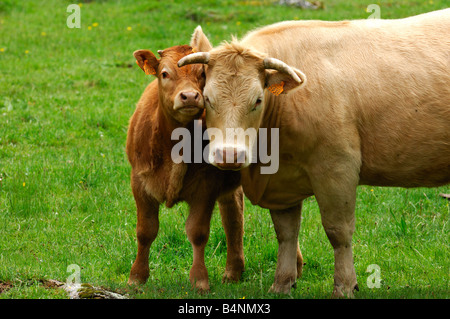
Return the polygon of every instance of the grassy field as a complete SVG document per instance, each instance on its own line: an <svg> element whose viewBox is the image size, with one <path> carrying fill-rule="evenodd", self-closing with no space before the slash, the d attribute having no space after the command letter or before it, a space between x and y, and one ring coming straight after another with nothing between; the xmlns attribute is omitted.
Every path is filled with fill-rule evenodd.
<svg viewBox="0 0 450 319"><path fill-rule="evenodd" d="M275 1L180 1L84 1L81 5L81 29L66 27L67 7L73 1L28 1L2 0L0 8L0 298L68 298L64 291L46 288L41 282L50 279L64 281L71 273L66 271L69 265L76 264L81 268L81 281L127 294L135 298L329 298L333 287L333 252L321 225L318 207L313 197L305 201L299 240L306 264L296 289L286 297L266 293L273 281L277 252L277 242L268 211L246 202L245 239L246 269L240 284L221 284L226 255L225 237L219 214L215 211L206 255L211 285L211 293L202 295L191 289L188 278L192 257L192 249L185 235L186 205L182 203L171 209L161 208L159 234L150 251L150 281L140 289L130 290L126 283L136 252L135 225L135 207L129 184L130 167L124 152L128 121L143 90L151 79L143 74L134 63L133 51L142 48L156 50L188 42L195 27L200 23L214 45L259 26L290 19L315 19L332 20L366 18L371 14L365 11L371 1L324 1L325 8L318 10L304 10L273 5ZM355 298L449 298L449 202L437 195L442 192L450 193L450 186L437 189L406 189L359 187L356 214L357 222L353 245L355 264L360 289ZM449 0L379 1L382 18L400 18L450 6ZM371 273L366 271L371 263L380 266L381 288L369 288L367 281Z"/></svg>

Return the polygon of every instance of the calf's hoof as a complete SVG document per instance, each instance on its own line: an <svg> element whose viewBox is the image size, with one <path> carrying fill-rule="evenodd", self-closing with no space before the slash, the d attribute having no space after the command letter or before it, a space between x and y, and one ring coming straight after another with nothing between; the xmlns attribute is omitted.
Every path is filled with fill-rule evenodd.
<svg viewBox="0 0 450 319"><path fill-rule="evenodd" d="M239 281L240 281L243 271L244 270L225 270L225 271L224 275L222 279L222 283L235 283Z"/></svg>
<svg viewBox="0 0 450 319"><path fill-rule="evenodd" d="M142 285L146 283L149 277L149 269L137 269L132 267L128 281L128 285Z"/></svg>
<svg viewBox="0 0 450 319"><path fill-rule="evenodd" d="M207 292L209 291L208 274L206 267L202 266L197 266L193 265L190 271L189 278L193 289L197 289L200 293Z"/></svg>
<svg viewBox="0 0 450 319"><path fill-rule="evenodd" d="M142 285L146 284L147 278L143 279L144 278L139 278L134 276L130 276L128 280L127 284L131 286Z"/></svg>
<svg viewBox="0 0 450 319"><path fill-rule="evenodd" d="M191 280L191 282L193 289L197 290L197 292L201 294L209 292L210 288L208 281L209 280Z"/></svg>

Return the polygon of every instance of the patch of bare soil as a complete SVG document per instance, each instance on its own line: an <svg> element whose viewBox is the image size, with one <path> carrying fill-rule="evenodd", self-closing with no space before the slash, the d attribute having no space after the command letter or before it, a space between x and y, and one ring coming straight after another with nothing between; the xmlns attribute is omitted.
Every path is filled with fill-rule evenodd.
<svg viewBox="0 0 450 319"><path fill-rule="evenodd" d="M0 281L0 294L4 292L5 292L13 287L12 283L8 282L4 282Z"/></svg>

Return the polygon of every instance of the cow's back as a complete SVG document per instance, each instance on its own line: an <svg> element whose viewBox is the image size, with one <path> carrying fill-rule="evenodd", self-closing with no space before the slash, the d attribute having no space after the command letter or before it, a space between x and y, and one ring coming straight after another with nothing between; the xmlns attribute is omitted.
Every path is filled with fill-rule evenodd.
<svg viewBox="0 0 450 319"><path fill-rule="evenodd" d="M293 137L296 133L297 152L312 152L322 143L349 145L360 152L361 159L360 183L364 184L411 187L443 185L450 182L450 39L447 34L450 29L450 9L399 20L365 20L332 22L310 21L281 23L254 31L243 39L242 43L281 60L301 70L306 74L308 81L306 87L283 97L271 98L267 111L278 117L275 121L272 116L268 121L280 124L281 154L287 144L292 149ZM270 112L275 106L277 112Z"/></svg>

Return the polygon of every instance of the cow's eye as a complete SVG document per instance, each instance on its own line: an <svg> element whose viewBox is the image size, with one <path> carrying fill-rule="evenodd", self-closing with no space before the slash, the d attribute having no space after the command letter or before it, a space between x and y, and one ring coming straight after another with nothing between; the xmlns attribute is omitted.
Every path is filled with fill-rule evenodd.
<svg viewBox="0 0 450 319"><path fill-rule="evenodd" d="M211 108L211 109L215 109L214 108L211 103L208 97L204 97L205 103L205 105Z"/></svg>
<svg viewBox="0 0 450 319"><path fill-rule="evenodd" d="M258 98L255 103L253 109L252 107L252 111L254 111L261 105L262 101L260 98Z"/></svg>
<svg viewBox="0 0 450 319"><path fill-rule="evenodd" d="M164 71L161 73L162 78L164 79L169 78L169 76L168 72Z"/></svg>

